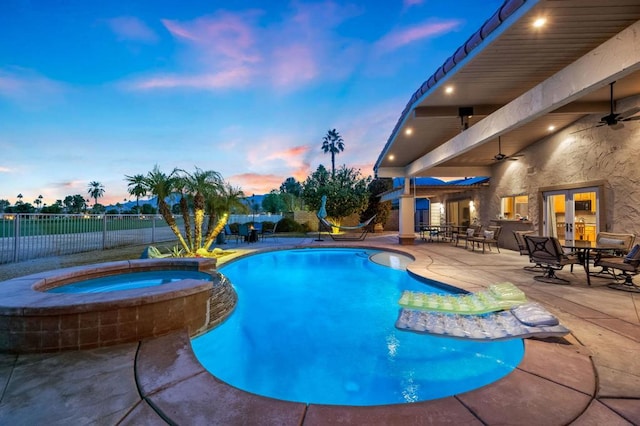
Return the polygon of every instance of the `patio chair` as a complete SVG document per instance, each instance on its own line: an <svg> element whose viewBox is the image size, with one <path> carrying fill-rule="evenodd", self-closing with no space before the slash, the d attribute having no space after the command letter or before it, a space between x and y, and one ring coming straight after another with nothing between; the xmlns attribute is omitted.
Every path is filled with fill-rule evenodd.
<svg viewBox="0 0 640 426"><path fill-rule="evenodd" d="M455 246L458 246L458 242L461 240L465 241L465 248L467 248L469 239L480 236L481 231L483 226L475 225L470 225L463 234L463 232L455 233Z"/></svg>
<svg viewBox="0 0 640 426"><path fill-rule="evenodd" d="M560 243L556 237L524 235L531 261L540 264L544 269L543 275L535 276L534 280L555 284L569 284L568 280L556 276L555 271L560 270L566 265L580 264L581 260L577 253L565 253Z"/></svg>
<svg viewBox="0 0 640 426"><path fill-rule="evenodd" d="M225 243L233 237L234 238L236 238L236 243L237 241L237 233L233 232L230 226L231 225L226 224L224 227L224 243Z"/></svg>
<svg viewBox="0 0 640 426"><path fill-rule="evenodd" d="M530 261L536 265L532 266L527 266L523 267L524 270L532 272L537 272L542 268L542 264L532 261L529 252L525 239L525 235L533 235L535 231L522 231L514 230L513 233L520 255L524 255L529 256Z"/></svg>
<svg viewBox="0 0 640 426"><path fill-rule="evenodd" d="M246 224L240 224L238 228L238 232L236 235L236 242L239 242L241 238L244 242L249 242L250 232L249 225L245 223Z"/></svg>
<svg viewBox="0 0 640 426"><path fill-rule="evenodd" d="M500 252L498 243L498 239L501 232L502 226L490 226L478 236L474 237L468 239L472 246L472 250L474 250L476 245L482 245L482 249L483 255L485 252L485 246L489 246L489 251L491 251L491 244L495 245L496 248L499 254Z"/></svg>
<svg viewBox="0 0 640 426"><path fill-rule="evenodd" d="M597 257L599 259L603 259L606 257L614 258L626 255L631 249L635 240L635 234L625 233L599 232L596 237L596 244L599 249L607 247L611 247L611 250L598 250ZM592 272L591 275L596 277L601 276L610 276L611 274L607 267L601 266L601 271Z"/></svg>
<svg viewBox="0 0 640 426"><path fill-rule="evenodd" d="M621 290L640 293L640 287L633 283L633 276L637 274L640 264L640 244L636 244L627 255L614 257L608 256L603 257L597 256L594 262L594 266L601 266L614 278L615 282L608 285L608 287ZM621 283L618 282L618 277L623 277L625 282ZM614 273L617 269L621 272L618 274Z"/></svg>
<svg viewBox="0 0 640 426"><path fill-rule="evenodd" d="M330 237L335 241L361 241L365 239L371 224L376 215L374 215L365 221L355 226L343 226L334 224L330 222L325 218L318 217L318 218L323 226L328 229ZM336 228L344 232L341 234L336 234L332 233L333 228Z"/></svg>

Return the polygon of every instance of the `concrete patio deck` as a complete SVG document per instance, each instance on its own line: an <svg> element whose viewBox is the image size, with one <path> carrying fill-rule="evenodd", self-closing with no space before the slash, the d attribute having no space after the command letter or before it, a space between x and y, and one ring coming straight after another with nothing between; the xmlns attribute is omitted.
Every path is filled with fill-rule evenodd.
<svg viewBox="0 0 640 426"><path fill-rule="evenodd" d="M524 291L529 299L541 302L573 332L566 339L526 340L526 355L516 370L501 380L477 390L437 400L411 404L370 407L346 407L284 402L249 394L226 385L202 369L193 355L187 333L176 333L137 343L84 351L21 355L0 354L0 424L106 424L130 424L317 425L338 424L379 425L475 424L578 425L640 425L640 295L606 288L607 280L595 278L588 288L584 271L578 266L571 273L568 267L558 273L572 282L566 286L539 283L532 278L536 274L521 269L529 264L528 259L512 251L473 252L447 243L426 243L417 239L414 246L399 246L396 234L369 234L365 241L339 245L385 248L403 251L417 258L409 268L414 273L475 292L498 281L511 281ZM250 251L273 248L337 246L330 238L320 243L311 238L279 240L251 244L229 244L228 249L237 250L237 255Z"/></svg>

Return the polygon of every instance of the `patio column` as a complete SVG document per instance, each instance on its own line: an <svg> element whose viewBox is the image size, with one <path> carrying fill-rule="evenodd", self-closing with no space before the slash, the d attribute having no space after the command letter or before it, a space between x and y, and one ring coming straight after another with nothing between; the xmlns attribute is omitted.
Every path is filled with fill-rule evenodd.
<svg viewBox="0 0 640 426"><path fill-rule="evenodd" d="M399 196L399 243L402 245L413 245L415 242L415 200L413 196L410 192L410 178L405 177L404 190L403 194Z"/></svg>

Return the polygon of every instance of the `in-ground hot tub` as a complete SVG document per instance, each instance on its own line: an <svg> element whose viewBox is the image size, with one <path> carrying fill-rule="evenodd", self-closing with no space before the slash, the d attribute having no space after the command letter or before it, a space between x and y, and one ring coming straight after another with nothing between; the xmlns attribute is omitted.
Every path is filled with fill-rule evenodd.
<svg viewBox="0 0 640 426"><path fill-rule="evenodd" d="M141 340L145 338L159 336L175 330L187 329L192 336L225 319L235 307L237 296L231 285L216 272L216 259L188 258L183 259L145 259L98 264L55 270L17 278L0 283L0 352L19 353L87 349ZM197 271L207 273L211 280L187 279L154 286L117 291L90 293L61 293L47 292L53 288L80 281L102 277L150 271Z"/></svg>

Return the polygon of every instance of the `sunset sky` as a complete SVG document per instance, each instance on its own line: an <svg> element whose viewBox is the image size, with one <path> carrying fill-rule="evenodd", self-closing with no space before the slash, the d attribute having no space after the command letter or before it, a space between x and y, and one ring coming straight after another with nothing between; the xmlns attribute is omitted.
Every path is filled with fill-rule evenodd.
<svg viewBox="0 0 640 426"><path fill-rule="evenodd" d="M20 192L30 204L41 194L48 205L68 195L87 195L89 181L100 181L106 190L100 204L114 204L129 198L125 175L145 174L156 165L168 173L174 168L216 170L232 185L241 187L247 195L269 193L290 176L302 181L322 163L330 169L330 155L321 152L322 139L329 129L336 128L345 140L345 151L336 157L336 164L360 169L364 176L373 174L372 167L412 93L502 4L501 0L436 1L432 0L324 2L291 1L115 0L1 0L0 5L0 198L15 203Z"/></svg>

